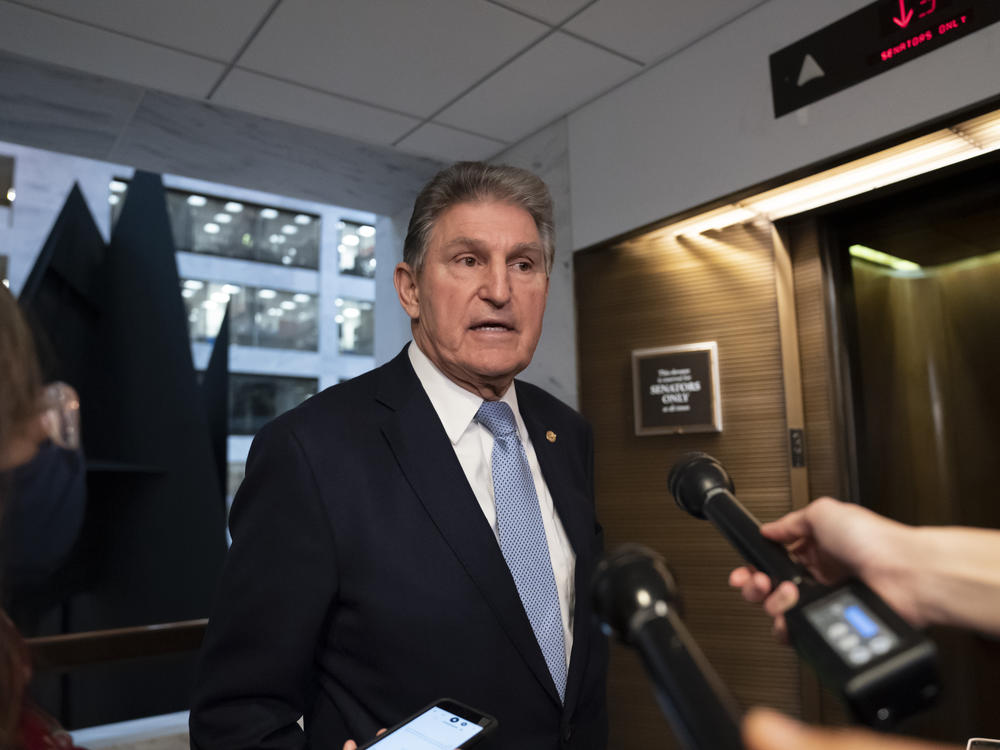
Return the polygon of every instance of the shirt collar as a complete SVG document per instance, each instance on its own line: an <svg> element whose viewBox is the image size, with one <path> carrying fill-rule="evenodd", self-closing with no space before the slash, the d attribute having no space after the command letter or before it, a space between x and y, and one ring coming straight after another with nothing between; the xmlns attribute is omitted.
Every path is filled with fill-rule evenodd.
<svg viewBox="0 0 1000 750"><path fill-rule="evenodd" d="M408 355L417 377L428 396L452 444L456 444L469 427L483 401L481 397L463 388L444 375L419 347L415 341L411 341L408 350ZM500 400L506 402L511 408L514 414L520 440L525 441L526 431L518 407L515 384L513 382Z"/></svg>

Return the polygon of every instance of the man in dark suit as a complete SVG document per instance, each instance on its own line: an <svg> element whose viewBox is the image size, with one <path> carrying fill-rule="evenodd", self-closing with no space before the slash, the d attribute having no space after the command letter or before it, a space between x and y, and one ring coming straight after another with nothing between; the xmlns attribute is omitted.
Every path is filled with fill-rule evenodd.
<svg viewBox="0 0 1000 750"><path fill-rule="evenodd" d="M538 750L605 748L607 731L605 698L606 648L590 614L589 580L602 544L593 508L591 432L580 415L543 391L513 378L531 361L541 330L554 247L551 200L543 182L524 170L462 162L440 172L417 198L395 283L401 303L411 319L413 341L389 364L324 392L266 426L255 439L231 516L232 544L202 652L190 723L193 748L340 748L347 738L366 739L441 696L454 698L496 716L500 727L481 747Z"/></svg>

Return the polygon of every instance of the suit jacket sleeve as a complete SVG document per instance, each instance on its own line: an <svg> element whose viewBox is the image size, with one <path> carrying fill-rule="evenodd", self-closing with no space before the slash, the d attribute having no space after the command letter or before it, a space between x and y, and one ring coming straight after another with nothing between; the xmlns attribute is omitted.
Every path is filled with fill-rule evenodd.
<svg viewBox="0 0 1000 750"><path fill-rule="evenodd" d="M246 477L237 494L229 521L233 540L222 574L219 591L201 652L190 719L191 747L217 750L259 748L302 748L307 741L296 722L307 710L316 689L314 656L337 589L334 542L329 519L321 504L315 477L289 419L280 419L264 428L255 439L248 459Z"/></svg>

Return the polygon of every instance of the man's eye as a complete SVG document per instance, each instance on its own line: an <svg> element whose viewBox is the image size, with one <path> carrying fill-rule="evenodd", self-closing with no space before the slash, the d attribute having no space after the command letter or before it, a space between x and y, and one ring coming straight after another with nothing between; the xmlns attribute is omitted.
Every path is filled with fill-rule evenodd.
<svg viewBox="0 0 1000 750"><path fill-rule="evenodd" d="M530 271L532 268L532 264L527 261L521 261L513 264L514 268L519 271L526 272Z"/></svg>
<svg viewBox="0 0 1000 750"><path fill-rule="evenodd" d="M470 268L476 266L476 259L470 256L467 256L460 259L460 263L465 266Z"/></svg>

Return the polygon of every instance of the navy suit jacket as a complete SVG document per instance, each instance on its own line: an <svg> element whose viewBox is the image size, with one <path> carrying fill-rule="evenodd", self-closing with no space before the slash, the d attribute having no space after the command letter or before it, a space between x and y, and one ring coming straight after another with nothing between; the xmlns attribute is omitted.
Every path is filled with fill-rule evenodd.
<svg viewBox="0 0 1000 750"><path fill-rule="evenodd" d="M202 650L190 721L192 747L222 749L313 747L338 750L347 737L361 742L438 698L452 697L496 716L500 727L482 749L540 750L605 748L607 735L605 692L607 649L590 612L590 578L603 543L593 508L591 431L579 414L533 385L517 383L518 403L557 511L576 554L574 635L564 707L559 698L495 537L478 504L437 415L413 371L406 351L376 370L325 391L270 423L255 438L231 515L232 543ZM305 735L294 722L305 716Z"/></svg>

